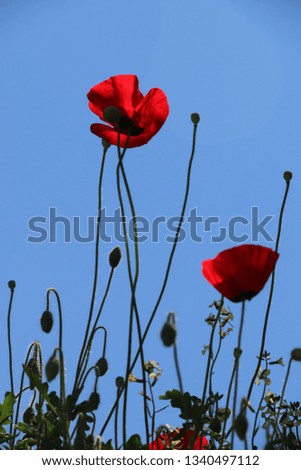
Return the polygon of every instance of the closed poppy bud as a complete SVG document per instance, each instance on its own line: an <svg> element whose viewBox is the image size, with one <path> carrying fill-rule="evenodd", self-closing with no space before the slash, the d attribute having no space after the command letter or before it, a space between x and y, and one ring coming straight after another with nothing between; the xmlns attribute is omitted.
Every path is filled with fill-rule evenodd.
<svg viewBox="0 0 301 470"><path fill-rule="evenodd" d="M110 252L109 257L109 263L112 268L116 268L118 265L121 259L122 255L122 253L119 247L116 247Z"/></svg>
<svg viewBox="0 0 301 470"><path fill-rule="evenodd" d="M197 113L192 113L191 116L191 120L193 124L198 124L200 120L200 115Z"/></svg>
<svg viewBox="0 0 301 470"><path fill-rule="evenodd" d="M53 317L52 313L48 310L45 310L42 315L40 320L42 329L45 333L49 333L51 331L53 324Z"/></svg>
<svg viewBox="0 0 301 470"><path fill-rule="evenodd" d="M105 120L112 123L118 123L121 117L121 113L120 113L119 109L114 106L108 106L108 107L104 109L103 115Z"/></svg>
<svg viewBox="0 0 301 470"><path fill-rule="evenodd" d="M168 318L163 327L161 331L161 339L163 343L166 347L170 347L171 346L175 343L177 331L176 332L175 319L173 312L169 313Z"/></svg>
<svg viewBox="0 0 301 470"><path fill-rule="evenodd" d="M45 368L46 377L48 382L52 381L57 375L59 372L59 362L55 354L53 354L48 361Z"/></svg>
<svg viewBox="0 0 301 470"><path fill-rule="evenodd" d="M92 411L97 409L100 403L100 397L99 393L95 392L92 392L89 398L89 405L90 411Z"/></svg>
<svg viewBox="0 0 301 470"><path fill-rule="evenodd" d="M108 369L108 363L105 357L101 357L96 363L95 366L95 372L97 377L99 377L105 375Z"/></svg>
<svg viewBox="0 0 301 470"><path fill-rule="evenodd" d="M301 361L301 348L296 348L292 350L291 354L291 358L296 361Z"/></svg>
<svg viewBox="0 0 301 470"><path fill-rule="evenodd" d="M32 424L32 422L34 418L34 411L33 407L28 407L23 414L23 422L27 424Z"/></svg>
<svg viewBox="0 0 301 470"><path fill-rule="evenodd" d="M293 175L292 172L289 171L285 171L283 175L285 181L288 182L292 179Z"/></svg>
<svg viewBox="0 0 301 470"><path fill-rule="evenodd" d="M118 376L115 381L115 386L116 384L117 389L121 389L123 387L124 383L124 378L122 376Z"/></svg>
<svg viewBox="0 0 301 470"><path fill-rule="evenodd" d="M240 440L244 440L247 432L248 426L248 422L246 417L244 413L240 413L235 420L234 426L236 433L238 436Z"/></svg>
<svg viewBox="0 0 301 470"><path fill-rule="evenodd" d="M14 280L10 280L8 283L8 287L12 290L14 290L14 289L16 286L16 282Z"/></svg>

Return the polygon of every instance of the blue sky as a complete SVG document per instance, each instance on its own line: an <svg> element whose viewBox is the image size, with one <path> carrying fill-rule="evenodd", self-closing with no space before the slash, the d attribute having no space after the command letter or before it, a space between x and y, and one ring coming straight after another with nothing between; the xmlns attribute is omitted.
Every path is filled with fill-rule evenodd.
<svg viewBox="0 0 301 470"><path fill-rule="evenodd" d="M166 2L117 1L43 0L2 0L0 6L0 54L2 67L0 92L1 152L0 188L2 205L0 292L1 300L1 329L5 332L5 318L9 295L7 281L14 278L17 283L12 321L16 378L30 341L41 340L46 360L56 345L57 324L53 334L48 337L39 330L39 317L45 306L45 292L48 287L55 287L61 295L64 314L64 341L68 385L72 385L76 357L82 340L91 292L94 248L93 243L64 242L62 227L58 227L57 242L29 243L28 219L38 215L48 217L49 207L55 207L58 215L69 217L79 216L85 232L87 217L95 215L101 141L89 132L89 126L98 119L88 110L86 94L93 85L113 75L129 73L138 75L142 94L154 87L162 87L168 98L171 114L162 129L147 146L128 151L125 163L138 214L151 220L160 215L171 217L179 214L184 190L184 178L191 146L190 113L197 112L201 115L188 210L195 208L200 216L220 216L220 226L227 226L231 217L240 216L250 219L251 207L259 207L260 218L275 216L266 227L275 240L278 215L285 187L282 175L285 169L294 173L285 214L267 348L275 360L282 356L287 364L291 349L300 345L300 318L297 307L300 284L300 258L299 239L301 224L299 191L301 170L300 158L301 70L300 38L301 4L296 0L216 0L193 0ZM171 351L160 345L159 332L170 308L176 312L179 334L178 347L185 388L197 395L201 394L205 364L201 351L211 332L203 320L210 311L207 306L219 296L200 274L200 262L235 244L228 238L220 243L212 243L211 237L219 232L217 226L212 233L203 233L204 243L196 243L188 237L178 246L168 286L146 345L146 356L159 362L164 372L155 388L157 395L177 385ZM129 294L125 259L117 272L101 323L109 329L108 359L111 368L101 384L102 405L99 419L105 416L112 402L115 377L124 373ZM141 275L137 293L144 325L160 289L171 245L165 242L163 228L159 243L142 243L141 248ZM247 305L241 365L241 396L249 382L259 349L261 328L268 292L268 287ZM104 179L104 204L111 215L118 206L115 184L116 151L111 147ZM215 378L219 392L227 384L232 364L232 350L237 338L235 334L225 344L224 357ZM107 256L116 243L101 246L102 269L98 293L100 300L108 275ZM287 394L291 401L300 399L296 385L299 364L294 364ZM280 392L285 369L274 365L271 390ZM174 410L167 410L158 417L158 424L179 425ZM133 384L131 406L133 416L140 388ZM133 417L129 422L129 432L136 432L141 424ZM1 354L5 365L8 351L2 339ZM238 327L239 307L230 303ZM274 243L259 238L259 243L273 248ZM92 353L97 360L102 344ZM245 229L251 243L249 224Z"/></svg>

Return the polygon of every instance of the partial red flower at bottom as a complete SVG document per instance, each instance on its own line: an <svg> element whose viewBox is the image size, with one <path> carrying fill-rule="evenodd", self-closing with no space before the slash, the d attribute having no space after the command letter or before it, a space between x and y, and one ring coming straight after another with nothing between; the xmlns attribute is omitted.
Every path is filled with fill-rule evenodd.
<svg viewBox="0 0 301 470"><path fill-rule="evenodd" d="M156 440L149 444L149 450L185 450L190 449L190 443L194 438L194 430L188 429L184 431L180 428L177 428L169 432L167 431L159 435ZM208 443L207 439L203 436L197 436L192 449L197 450L203 450L208 447Z"/></svg>
<svg viewBox="0 0 301 470"><path fill-rule="evenodd" d="M144 96L139 89L137 76L133 75L116 75L94 86L88 93L89 107L101 120L108 124L95 123L91 125L91 132L113 145L118 145L118 129L119 133L120 147L137 147L145 144L157 133L164 123L169 113L169 108L166 96L162 90L158 88L153 88ZM110 113L114 119L110 119ZM111 113L105 111L110 109Z"/></svg>
<svg viewBox="0 0 301 470"><path fill-rule="evenodd" d="M239 302L245 300L250 300L262 290L274 268L278 259L279 254L271 249L263 246L250 244L246 244L240 246L228 249L221 252L213 259L209 259L202 262L202 272L207 281L221 293L226 298L234 302Z"/></svg>

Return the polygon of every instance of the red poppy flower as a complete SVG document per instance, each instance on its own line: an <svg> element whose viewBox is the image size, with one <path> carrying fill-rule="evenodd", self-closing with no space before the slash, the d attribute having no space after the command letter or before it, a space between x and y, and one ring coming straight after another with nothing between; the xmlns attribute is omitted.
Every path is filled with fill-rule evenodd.
<svg viewBox="0 0 301 470"><path fill-rule="evenodd" d="M185 450L189 449L190 440L194 438L194 430L190 429L185 430L182 435L182 428L177 428L170 432L165 432L159 435L156 440L149 444L149 450ZM207 439L203 436L198 436L195 441L193 447L194 450L201 450L205 449L208 445ZM178 434L180 436L177 438Z"/></svg>
<svg viewBox="0 0 301 470"><path fill-rule="evenodd" d="M222 251L213 259L206 260L202 262L202 272L205 278L225 297L234 302L239 302L245 300L249 300L258 294L263 288L276 264L279 254L269 248L258 245L247 244Z"/></svg>
<svg viewBox="0 0 301 470"><path fill-rule="evenodd" d="M120 147L137 147L145 144L157 133L164 123L169 113L169 108L166 96L162 90L158 88L152 88L144 97L138 87L138 78L134 75L116 75L94 86L88 93L89 106L91 110L109 125L97 123L91 125L91 132L114 145L118 145L118 136L117 123L110 122L104 118L104 112L107 107L115 107L120 113L120 118L118 124L120 131ZM130 133L130 137L127 143L128 133Z"/></svg>

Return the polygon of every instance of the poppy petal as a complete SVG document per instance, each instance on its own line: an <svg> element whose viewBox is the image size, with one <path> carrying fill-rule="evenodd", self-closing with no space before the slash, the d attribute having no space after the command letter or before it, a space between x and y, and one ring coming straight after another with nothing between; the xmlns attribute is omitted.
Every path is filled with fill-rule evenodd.
<svg viewBox="0 0 301 470"><path fill-rule="evenodd" d="M104 121L109 122L104 119L104 110L109 106L114 106L120 111L122 119L120 121L120 147L137 147L145 144L157 133L164 123L169 113L169 108L166 96L163 91L158 88L151 89L144 98L138 87L138 78L134 75L118 75L102 82L92 88L88 93L89 105L90 109ZM118 145L118 132L117 127L108 125L94 123L91 127L91 132L104 139L111 144ZM132 135L128 138L127 134L132 130ZM121 124L123 120L123 127Z"/></svg>
<svg viewBox="0 0 301 470"><path fill-rule="evenodd" d="M276 264L279 254L269 248L258 245L247 244L237 247L231 248L220 253L213 259L206 260L202 262L202 272L205 278L224 296L235 303L244 300L249 300L259 293L263 288L267 281Z"/></svg>

